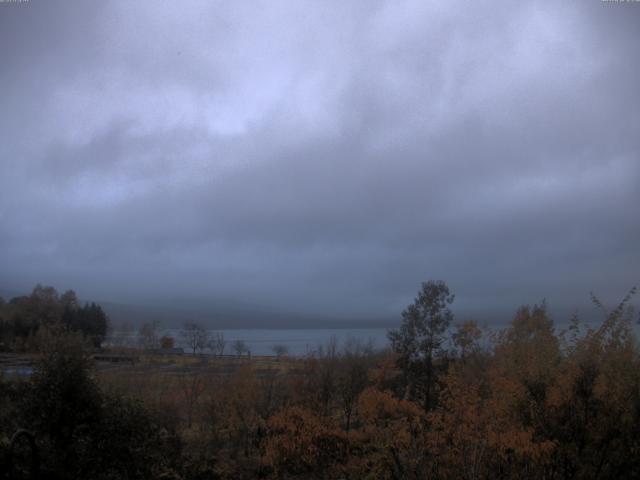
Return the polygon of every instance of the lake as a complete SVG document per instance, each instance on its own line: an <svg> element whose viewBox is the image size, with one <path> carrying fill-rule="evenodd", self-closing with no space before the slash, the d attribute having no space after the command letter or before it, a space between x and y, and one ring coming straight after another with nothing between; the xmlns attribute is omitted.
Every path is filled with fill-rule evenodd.
<svg viewBox="0 0 640 480"><path fill-rule="evenodd" d="M274 355L273 349L274 345L282 345L286 347L290 355L303 356L318 350L318 346L326 346L334 336L340 351L349 339L354 339L363 343L370 342L375 349L384 349L388 344L386 328L360 328L358 329L229 329L211 330L211 334L218 332L222 333L227 343L224 354L234 354L232 344L238 340L244 341L252 355ZM163 330L160 334L174 337L176 347L185 347L180 329ZM129 336L127 343L136 344L137 335Z"/></svg>

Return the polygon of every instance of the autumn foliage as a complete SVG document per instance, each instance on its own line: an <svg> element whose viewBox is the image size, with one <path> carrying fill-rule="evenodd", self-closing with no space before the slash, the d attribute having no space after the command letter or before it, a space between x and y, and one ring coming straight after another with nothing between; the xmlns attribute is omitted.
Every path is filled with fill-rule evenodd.
<svg viewBox="0 0 640 480"><path fill-rule="evenodd" d="M185 373L177 380L166 416L174 415L176 446L171 461L148 454L154 465L143 467L167 478L375 479L623 479L640 478L640 353L633 329L633 312L629 305L633 290L616 309L608 311L594 298L595 304L602 309L602 323L587 326L574 317L567 328L557 331L545 304L518 308L510 324L493 333L471 321L446 326L451 315L434 310L408 310L409 327L396 336L398 349L378 352L355 340L343 346L329 345L306 358L274 361L275 368L262 369L250 361L239 363L227 374ZM141 436L142 450L149 453L160 444L158 438ZM85 395L100 396L90 377L75 373L86 381ZM440 284L431 299L444 292L441 308L447 308L449 295ZM41 422L55 421L31 409L28 413ZM52 398L47 400L47 412L62 411ZM63 374L51 371L52 378L66 385ZM411 339L412 332L423 332L427 341ZM5 426L16 414L6 415L0 421ZM33 393L44 385L37 375ZM438 322L435 329L427 323L432 319ZM52 438L52 432L34 423ZM127 431L128 425L118 425L119 431ZM8 411L20 410L16 402Z"/></svg>
<svg viewBox="0 0 640 480"><path fill-rule="evenodd" d="M633 312L628 307L629 296L613 311L604 313L604 322L596 328L583 327L575 318L567 330L557 333L544 304L520 308L508 328L494 333L484 332L472 321L453 329L450 351L433 357L433 371L439 373L429 388L433 397L425 410L423 391L405 388L412 377L403 375L395 354L377 358L368 371L367 383L358 395L349 429L345 425L338 398L331 400L332 405L327 416L321 399L323 373L317 358L308 372L320 383L307 399L298 398L296 405L287 407L267 420L268 430L263 442L263 461L271 467L272 478L479 479L499 478L538 479L637 478L640 472L640 357L632 323ZM326 360L335 363L338 378L348 370L345 358Z"/></svg>

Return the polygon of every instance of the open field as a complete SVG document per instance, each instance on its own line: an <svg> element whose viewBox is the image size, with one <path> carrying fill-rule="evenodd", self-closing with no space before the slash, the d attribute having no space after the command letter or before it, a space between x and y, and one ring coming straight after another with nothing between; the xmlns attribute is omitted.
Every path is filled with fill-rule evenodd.
<svg viewBox="0 0 640 480"><path fill-rule="evenodd" d="M263 356L241 357L232 356L190 355L147 354L140 352L125 354L104 354L96 355L94 365L96 377L105 388L128 385L126 389L139 394L152 385L172 386L187 376L195 376L206 381L216 378L229 376L244 367L249 367L257 378L279 375L295 375L299 370L302 360L289 357ZM7 378L30 376L38 358L35 354L3 353L0 357L0 371ZM118 361L105 361L104 357L118 359Z"/></svg>
<svg viewBox="0 0 640 480"><path fill-rule="evenodd" d="M140 398L147 402L176 410L182 418L190 416L189 410L197 403L227 388L228 384L242 371L251 373L251 377L260 383L271 383L278 379L297 375L301 372L302 360L285 357L281 358L268 356L238 357L218 357L203 355L141 355L135 363L95 362L95 377L103 389L112 393Z"/></svg>
<svg viewBox="0 0 640 480"><path fill-rule="evenodd" d="M112 380L126 378L137 379L141 378L160 377L164 379L177 378L190 375L197 375L203 378L223 377L231 375L241 368L249 366L254 372L257 377L267 376L277 374L290 374L295 372L301 361L285 357L281 358L270 356L236 357L231 356L221 357L202 355L143 355L139 356L135 362L109 362L99 361L95 363L97 377L101 381L107 383Z"/></svg>

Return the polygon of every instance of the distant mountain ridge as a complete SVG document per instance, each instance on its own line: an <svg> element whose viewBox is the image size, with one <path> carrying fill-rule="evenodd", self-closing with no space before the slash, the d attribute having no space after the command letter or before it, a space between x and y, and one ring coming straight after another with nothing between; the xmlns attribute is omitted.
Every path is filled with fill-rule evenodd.
<svg viewBox="0 0 640 480"><path fill-rule="evenodd" d="M151 304L152 300L143 300L139 303L122 303L91 298L80 298L81 303L94 302L102 306L109 317L114 328L120 328L126 324L136 329L146 322L158 321L163 328L180 328L185 321L194 321L213 329L250 329L254 328L271 329L311 329L326 328L330 329L357 328L395 328L401 323L401 310L395 315L365 317L345 316L340 318L288 311L271 305L267 306L253 303L249 300L243 301L224 299L191 299L185 298L163 299L156 304ZM519 305L503 305L498 308L456 308L455 302L453 306L455 324L472 318L480 324L495 327L502 327L512 320ZM578 308L561 307L550 305L550 315L559 331L566 327L573 313L577 312L583 322L598 324L603 320L602 312L597 311L588 301ZM8 288L0 287L0 296L7 301L16 296L28 295L31 290L21 292Z"/></svg>
<svg viewBox="0 0 640 480"><path fill-rule="evenodd" d="M364 328L373 327L386 328L395 327L394 319L359 319L347 318L341 319L317 317L309 315L275 311L271 309L263 309L253 306L243 307L237 305L182 307L122 304L107 302L98 302L105 310L109 316L113 325L118 326L125 323L129 323L135 326L155 320L159 321L164 328L179 327L186 321L194 321L202 324L210 328L302 328Z"/></svg>

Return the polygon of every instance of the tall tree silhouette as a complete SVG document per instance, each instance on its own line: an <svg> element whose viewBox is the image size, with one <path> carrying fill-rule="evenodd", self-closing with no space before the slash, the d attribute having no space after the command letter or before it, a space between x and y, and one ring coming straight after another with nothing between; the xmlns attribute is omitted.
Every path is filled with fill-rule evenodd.
<svg viewBox="0 0 640 480"><path fill-rule="evenodd" d="M433 406L435 376L434 367L434 357L442 351L442 345L445 339L445 333L454 317L448 306L453 302L454 296L443 281L429 281L422 283L422 287L413 303L402 312L403 321L399 329L389 331L388 337L392 345L393 350L399 354L398 365L402 370L412 397L420 400L427 411Z"/></svg>

